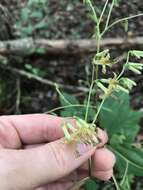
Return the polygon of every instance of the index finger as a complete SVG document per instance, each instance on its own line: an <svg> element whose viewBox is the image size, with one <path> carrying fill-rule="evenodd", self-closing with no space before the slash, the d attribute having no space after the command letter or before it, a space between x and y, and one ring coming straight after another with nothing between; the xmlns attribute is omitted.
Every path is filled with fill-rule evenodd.
<svg viewBox="0 0 143 190"><path fill-rule="evenodd" d="M1 141L7 141L7 144L14 144L22 142L24 144L30 144L41 143L55 140L60 138L63 137L63 132L60 126L62 125L63 119L64 118L55 116L43 114L28 114L26 115L21 115L5 116L1 116L0 118L0 144L3 144L4 142L1 143Z"/></svg>

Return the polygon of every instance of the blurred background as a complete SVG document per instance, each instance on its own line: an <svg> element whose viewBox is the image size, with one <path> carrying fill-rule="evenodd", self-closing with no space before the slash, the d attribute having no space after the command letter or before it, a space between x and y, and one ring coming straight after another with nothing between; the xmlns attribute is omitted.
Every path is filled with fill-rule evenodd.
<svg viewBox="0 0 143 190"><path fill-rule="evenodd" d="M96 50L96 45L92 40L95 27L93 22L89 14L89 10L85 7L82 0L18 0L1 0L0 3L0 115L35 113L41 113L46 112L61 105L58 95L55 89L55 83L58 83L63 91L74 96L81 103L86 96L89 86L88 82L91 77L91 62ZM103 40L102 49L110 48L111 56L119 60L119 64L114 67L114 71L118 72L125 61L125 57L128 50L136 49L143 50L143 16L132 19L128 22L126 21L118 24L106 33ZM143 1L139 0L116 0L114 8L111 17L111 23L121 18L143 13ZM143 111L143 75L136 76L130 72L126 74L139 84L130 92L131 100L130 102L132 109ZM101 13L105 0L96 0L94 4L98 15ZM107 15L106 12L101 22L101 27L105 25ZM143 140L142 127L138 138ZM85 44L82 46L83 41L79 40L86 40ZM142 120L139 125L143 127ZM56 113L61 114L58 110ZM62 40L59 45L59 40ZM112 4L109 2L109 6Z"/></svg>
<svg viewBox="0 0 143 190"><path fill-rule="evenodd" d="M51 54L49 53L36 52L25 55L24 51L19 53L14 52L7 53L5 57L1 57L1 62L7 62L4 64L0 64L0 113L4 114L27 113L44 112L58 106L58 101L57 94L54 87L45 83L21 74L19 71L24 71L60 84L75 86L76 87L71 90L67 88L66 91L71 93L80 98L86 93L75 88L78 86L84 86L87 75L90 75L89 66L94 53L89 52L81 53L78 51L77 47L74 47L74 54L58 53ZM0 5L0 26L0 40L3 41L33 37L33 39L42 38L54 40L57 39L61 39L65 40L70 39L74 41L78 39L91 39L94 29L94 24L89 16L88 11L83 4L82 0L50 0L38 2L39 1L11 0L1 0ZM128 23L121 23L112 28L105 36L111 50L112 57L118 57L122 59L123 52L127 52L128 49L143 49L142 41L137 42L136 37L141 37L143 34L143 17L139 17L129 21ZM127 1L123 0L116 0L116 5L112 14L112 21L128 16L138 14L143 12L143 2L139 0L131 0ZM137 76L135 79L138 85L131 93L132 102L132 107L141 109L143 105L143 98L142 93L143 87L142 76ZM100 13L105 2L104 0L96 0L97 11ZM116 39L121 38L124 43L116 44ZM134 39L134 43L130 44L125 40L128 39ZM17 68L18 72L14 71L13 68ZM105 21L103 18L102 25L104 25ZM3 51L2 44L0 51ZM112 41L108 38L113 37ZM121 67L119 63L117 67Z"/></svg>

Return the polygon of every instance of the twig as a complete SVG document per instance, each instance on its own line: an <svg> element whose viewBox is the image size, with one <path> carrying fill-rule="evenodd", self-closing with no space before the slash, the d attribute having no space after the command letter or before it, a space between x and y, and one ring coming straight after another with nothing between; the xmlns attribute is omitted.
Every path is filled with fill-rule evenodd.
<svg viewBox="0 0 143 190"><path fill-rule="evenodd" d="M12 67L5 65L0 65L0 67L1 67L6 70L10 71L14 73L25 77L29 79L33 79L43 84L44 84L55 87L55 82L51 81L52 80L45 79L41 77L25 71L23 70ZM89 89L85 87L78 87L70 85L60 84L58 84L58 86L64 89L70 90L73 91L79 91L88 92Z"/></svg>

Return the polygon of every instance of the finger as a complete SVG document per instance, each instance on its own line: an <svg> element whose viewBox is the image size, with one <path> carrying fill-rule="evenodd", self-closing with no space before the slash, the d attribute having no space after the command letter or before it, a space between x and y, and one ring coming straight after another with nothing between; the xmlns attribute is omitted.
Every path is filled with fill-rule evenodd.
<svg viewBox="0 0 143 190"><path fill-rule="evenodd" d="M92 157L93 171L104 171L111 170L113 167L115 163L115 157L113 153L112 152L105 148L99 148L101 149L96 149L96 150L93 156ZM86 162L79 168L84 171L88 171L89 167L89 166L88 162Z"/></svg>
<svg viewBox="0 0 143 190"><path fill-rule="evenodd" d="M97 128L97 135L100 140L100 143L96 146L97 148L102 147L107 143L108 139L107 133L99 128ZM31 144L27 145L24 145L24 147L25 149L30 148L32 148L43 145L43 143L39 144L36 144L32 145L34 144L30 145ZM70 122L72 122L74 126L75 125L77 124L74 124L74 121L74 120L70 118ZM89 163L85 163L86 167L88 164Z"/></svg>
<svg viewBox="0 0 143 190"><path fill-rule="evenodd" d="M112 177L112 172L115 161L115 158L112 152L111 152L107 149L103 148L103 149L95 151L96 157L94 154L93 159L94 163L92 175L97 178L101 180L105 180L105 181ZM60 182L74 181L78 181L83 179L83 178L87 177L89 172L88 171L88 164L86 161L80 168L73 172L69 175L64 178L61 179ZM34 145L32 148L39 146L43 146L41 145ZM105 164L105 158L107 162ZM30 148L32 147L30 146L27 147Z"/></svg>
<svg viewBox="0 0 143 190"><path fill-rule="evenodd" d="M27 144L44 143L42 142L52 141L57 139L63 137L63 132L61 128L61 125L63 121L63 118L55 116L43 114L31 114L27 115L9 116L1 116L0 119L0 144L4 146L6 148L20 148L22 143ZM71 119L70 120L70 122L74 122Z"/></svg>
<svg viewBox="0 0 143 190"><path fill-rule="evenodd" d="M42 143L38 144L29 145L25 145L24 144L23 149L27 149L36 148L47 144L45 143Z"/></svg>
<svg viewBox="0 0 143 190"><path fill-rule="evenodd" d="M101 149L97 149L94 154L92 158L93 160L93 172L99 171L103 171L103 172L105 171L112 170L113 167L115 163L115 157L113 153L109 150L105 148L99 148Z"/></svg>
<svg viewBox="0 0 143 190"><path fill-rule="evenodd" d="M106 181L110 179L112 177L113 173L113 169L106 171L97 171L93 173L94 177L95 177L101 180Z"/></svg>
<svg viewBox="0 0 143 190"><path fill-rule="evenodd" d="M74 144L70 145L68 145L58 140L59 141L52 142L40 147L31 149L15 151L14 152L13 156L10 156L9 160L10 169L8 170L9 176L9 181L10 187L13 187L12 184L16 184L23 185L25 189L35 189L35 188L43 185L57 180L65 176L66 176L76 169L81 165L89 158L94 154L95 150L96 149L85 145L78 146ZM9 156L9 152L13 152L9 150L7 150ZM76 154L77 150L78 150L79 155ZM6 162L5 158L3 162ZM21 189L18 186L17 189ZM5 168L9 168L8 166Z"/></svg>
<svg viewBox="0 0 143 190"><path fill-rule="evenodd" d="M97 135L100 141L100 142L97 146L97 148L102 147L108 142L108 137L107 133L99 128L97 128Z"/></svg>
<svg viewBox="0 0 143 190"><path fill-rule="evenodd" d="M73 182L54 182L56 183L51 183L45 186L34 189L37 190L66 190L70 188L71 186L72 188Z"/></svg>

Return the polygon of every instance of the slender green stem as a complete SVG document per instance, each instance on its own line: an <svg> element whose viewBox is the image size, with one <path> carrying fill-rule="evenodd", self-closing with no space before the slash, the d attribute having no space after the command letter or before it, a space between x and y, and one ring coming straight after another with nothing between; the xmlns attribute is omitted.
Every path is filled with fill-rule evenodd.
<svg viewBox="0 0 143 190"><path fill-rule="evenodd" d="M112 178L113 179L116 189L116 190L120 190L120 188L114 175L113 173Z"/></svg>
<svg viewBox="0 0 143 190"><path fill-rule="evenodd" d="M128 65L130 54L130 50L127 55L127 57L125 65L123 67L121 72L117 78L117 80L124 74L126 67L127 63Z"/></svg>
<svg viewBox="0 0 143 190"><path fill-rule="evenodd" d="M95 80L99 79L98 78L99 67L97 63L96 65L95 72ZM101 37L99 37L97 41L97 53L101 52L100 51L100 47ZM95 92L96 90L95 103L96 105L98 98L98 87L96 84Z"/></svg>
<svg viewBox="0 0 143 190"><path fill-rule="evenodd" d="M55 108L52 109L48 111L44 112L45 113L47 114L52 113L59 110L73 107L88 107L86 105L82 104L71 104L73 105L62 106ZM94 106L90 106L89 104L89 108L97 108Z"/></svg>
<svg viewBox="0 0 143 190"><path fill-rule="evenodd" d="M103 32L108 28L109 23L111 16L112 11L115 3L115 0L112 0L112 4L111 4L107 18L105 28Z"/></svg>
<svg viewBox="0 0 143 190"><path fill-rule="evenodd" d="M99 18L98 24L99 26L102 20L102 16L103 17L105 11L108 4L108 1L110 0L106 0L105 4L104 5L103 9Z"/></svg>
<svg viewBox="0 0 143 190"><path fill-rule="evenodd" d="M65 97L61 92L59 89L57 84L55 83L56 90L59 95L68 105L72 105Z"/></svg>
<svg viewBox="0 0 143 190"><path fill-rule="evenodd" d="M94 84L94 76L95 70L95 66L92 62L92 70L91 83L89 90L88 97L87 106L86 104L87 108L86 106L85 120L86 122L88 119L89 108L91 97L91 96Z"/></svg>
<svg viewBox="0 0 143 190"><path fill-rule="evenodd" d="M93 78L96 78L97 80L98 76L98 65L96 65L96 69L94 63L92 63L92 76L90 88L88 96L87 109L86 108L85 120L87 120L88 119L89 107L90 102L91 98L91 93L94 85L94 81L95 79ZM101 39L100 35L101 37L100 32L100 28L98 23L98 19L94 8L90 0L87 0L87 2L88 2L93 14L93 16L95 20L97 25L96 28L96 33L97 43L98 41L97 46L97 54L100 50L100 39ZM89 177L91 177L91 163L92 165L91 157L88 161L89 165ZM97 91L96 92L96 97L97 95ZM101 15L100 20L102 17ZM97 87L95 88L97 89Z"/></svg>
<svg viewBox="0 0 143 190"><path fill-rule="evenodd" d="M127 160L126 162L126 166L124 174L121 182L120 185L121 187L124 183L128 172L128 168L129 164Z"/></svg>
<svg viewBox="0 0 143 190"><path fill-rule="evenodd" d="M105 97L100 104L100 105L94 118L92 124L95 123L97 119L103 105L105 101Z"/></svg>
<svg viewBox="0 0 143 190"><path fill-rule="evenodd" d="M91 94L93 86L95 85L93 85L94 77L96 81L98 78L98 65L95 66L93 63L92 76L91 84L88 96L87 108L85 116L85 120L89 119L88 118L89 107L88 109L88 107L90 103L91 98ZM107 1L105 3L99 19L99 21L96 15L97 21L96 19L97 24L96 28L97 28L97 53L101 52L100 51L101 33L100 35L100 25L99 27L102 18L106 9L109 0L105 0ZM97 103L98 95L98 88L96 84L95 89L96 93L95 100L95 104ZM93 11L94 8L90 0L86 1L88 2L92 10L94 16L95 13L95 10Z"/></svg>
<svg viewBox="0 0 143 190"><path fill-rule="evenodd" d="M134 15L128 17L122 18L114 22L107 27L106 30L104 30L101 34L102 37L105 33L107 31L117 24L118 24L124 21L136 18L137 17L143 16L143 13L138 14Z"/></svg>
<svg viewBox="0 0 143 190"><path fill-rule="evenodd" d="M94 85L94 81L93 80L90 86L89 93L89 94L87 102L86 110L85 117L85 121L89 120L88 119L88 114L90 105L90 101L92 93L92 90Z"/></svg>
<svg viewBox="0 0 143 190"><path fill-rule="evenodd" d="M91 97L91 93L95 82L98 78L98 65L95 66L93 62L92 65L93 65L92 72L92 78L90 87L88 97L87 107L85 117L86 122L88 118L89 108ZM97 54L100 50L100 39L98 39L97 48ZM95 88L96 94L96 103L97 101L97 96L98 98L97 89L98 89L97 84ZM95 81L94 79L95 77Z"/></svg>
<svg viewBox="0 0 143 190"><path fill-rule="evenodd" d="M85 0L85 1L91 10L92 12L92 14L97 24L98 21L98 18L94 8L91 2L91 0Z"/></svg>

